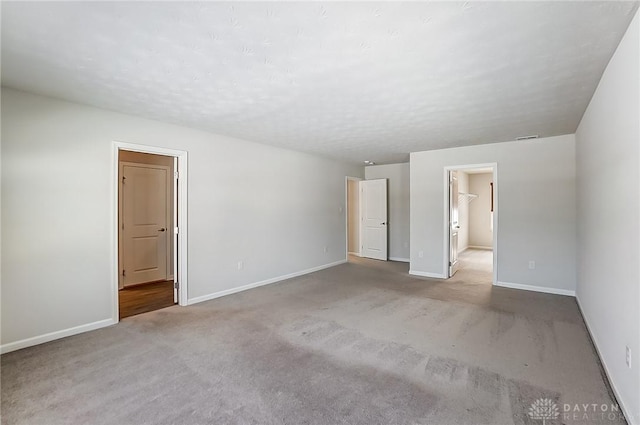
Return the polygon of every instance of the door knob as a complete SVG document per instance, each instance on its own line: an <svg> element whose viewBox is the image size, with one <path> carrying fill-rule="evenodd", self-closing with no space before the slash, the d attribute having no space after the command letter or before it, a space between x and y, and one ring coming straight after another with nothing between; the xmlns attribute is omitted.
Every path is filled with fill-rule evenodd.
<svg viewBox="0 0 640 425"><path fill-rule="evenodd" d="M381 225L386 225L386 222L382 222L384 223L381 223Z"/></svg>
<svg viewBox="0 0 640 425"><path fill-rule="evenodd" d="M157 231L162 232L163 232L167 229L164 228L162 228Z"/></svg>

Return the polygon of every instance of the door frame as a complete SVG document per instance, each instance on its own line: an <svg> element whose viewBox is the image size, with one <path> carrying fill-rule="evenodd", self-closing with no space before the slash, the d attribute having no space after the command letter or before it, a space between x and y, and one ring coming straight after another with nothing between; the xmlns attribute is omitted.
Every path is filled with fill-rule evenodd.
<svg viewBox="0 0 640 425"><path fill-rule="evenodd" d="M443 255L443 275L447 280L449 276L450 249L449 212L450 199L449 190L449 172L458 170L461 171L480 168L492 168L493 172L493 268L493 280L492 285L496 285L498 281L498 269L497 265L498 253L499 207L499 199L498 195L499 191L498 172L498 162L486 163L468 164L445 166L443 174L444 190L444 218L443 222L444 232Z"/></svg>
<svg viewBox="0 0 640 425"><path fill-rule="evenodd" d="M178 215L178 233L173 232L177 242L177 260L174 266L174 273L179 284L179 306L188 306L188 248L187 206L188 202L188 155L187 151L178 150L146 145L127 143L113 140L112 159L112 247L112 318L115 323L119 322L119 247L118 238L119 234L118 221L119 197L119 151L123 150L167 156L177 158L177 168L173 171L178 173L178 202L174 209Z"/></svg>
<svg viewBox="0 0 640 425"><path fill-rule="evenodd" d="M459 266L457 256L458 253L460 229L459 214L460 204L459 199L456 199L451 196L453 192L454 185L456 190L459 194L460 183L458 175L458 170L448 170L448 187L449 195L448 199L449 237L449 247L448 252L449 258L446 276L453 277ZM454 228L452 218L453 214L452 209L454 202L457 209L458 218L456 223L458 228ZM452 249L451 242L453 238L454 229L457 231L456 236L456 250ZM455 264L452 260L453 254L455 251Z"/></svg>
<svg viewBox="0 0 640 425"><path fill-rule="evenodd" d="M345 258L348 262L350 252L349 251L349 229L348 225L349 217L349 208L348 189L349 181L354 181L358 182L363 180L363 178L355 177L345 176L345 248L346 256ZM359 238L358 242L358 246L361 246L360 234L361 228L361 221L358 219L359 232L358 233ZM352 253L358 256L361 256L361 252L360 247L357 253Z"/></svg>

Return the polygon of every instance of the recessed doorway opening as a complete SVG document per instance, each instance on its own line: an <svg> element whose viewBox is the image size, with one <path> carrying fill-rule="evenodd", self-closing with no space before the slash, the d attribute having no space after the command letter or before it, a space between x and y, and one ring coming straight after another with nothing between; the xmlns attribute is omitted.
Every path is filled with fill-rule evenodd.
<svg viewBox="0 0 640 425"><path fill-rule="evenodd" d="M352 177L346 177L345 201L346 205L346 238L347 254L346 259L357 257L362 257L384 261L388 261L388 206L387 193L388 179L380 179L364 180Z"/></svg>
<svg viewBox="0 0 640 425"><path fill-rule="evenodd" d="M480 164L445 168L445 246L447 251L445 268L448 278L455 280L462 280L467 283L492 284L497 283L497 219L498 215L496 190L497 184L497 164Z"/></svg>
<svg viewBox="0 0 640 425"><path fill-rule="evenodd" d="M115 321L130 316L171 306L177 303L187 306L186 251L186 187L187 152L116 142L114 152L116 190L115 203L116 272L113 302L113 317Z"/></svg>
<svg viewBox="0 0 640 425"><path fill-rule="evenodd" d="M361 257L360 240L360 195L359 182L363 179L355 177L345 177L346 185L345 189L346 193L345 199L346 211L346 252L347 250L346 260L349 261L350 257Z"/></svg>

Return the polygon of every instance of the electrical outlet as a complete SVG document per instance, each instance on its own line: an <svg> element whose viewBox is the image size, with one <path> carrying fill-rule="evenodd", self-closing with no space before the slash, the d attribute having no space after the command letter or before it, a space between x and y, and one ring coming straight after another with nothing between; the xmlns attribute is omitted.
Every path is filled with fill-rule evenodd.
<svg viewBox="0 0 640 425"><path fill-rule="evenodd" d="M424 253L423 251L419 251L418 254L419 258L423 258L424 257Z"/></svg>
<svg viewBox="0 0 640 425"><path fill-rule="evenodd" d="M530 260L528 266L529 269L532 270L536 268L536 264L534 260Z"/></svg>
<svg viewBox="0 0 640 425"><path fill-rule="evenodd" d="M240 270L242 270L244 266L243 261L238 261L237 265L237 269Z"/></svg>
<svg viewBox="0 0 640 425"><path fill-rule="evenodd" d="M626 348L626 365L629 367L627 368L631 368L631 350L627 345Z"/></svg>

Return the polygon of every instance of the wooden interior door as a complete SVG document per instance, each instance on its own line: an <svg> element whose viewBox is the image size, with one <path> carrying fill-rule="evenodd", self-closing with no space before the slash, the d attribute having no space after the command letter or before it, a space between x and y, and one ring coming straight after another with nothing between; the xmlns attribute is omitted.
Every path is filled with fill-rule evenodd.
<svg viewBox="0 0 640 425"><path fill-rule="evenodd" d="M170 187L171 181L170 168L166 166L122 162L120 166L120 209L121 277L122 287L143 283L167 279L167 246L172 225L170 218Z"/></svg>

